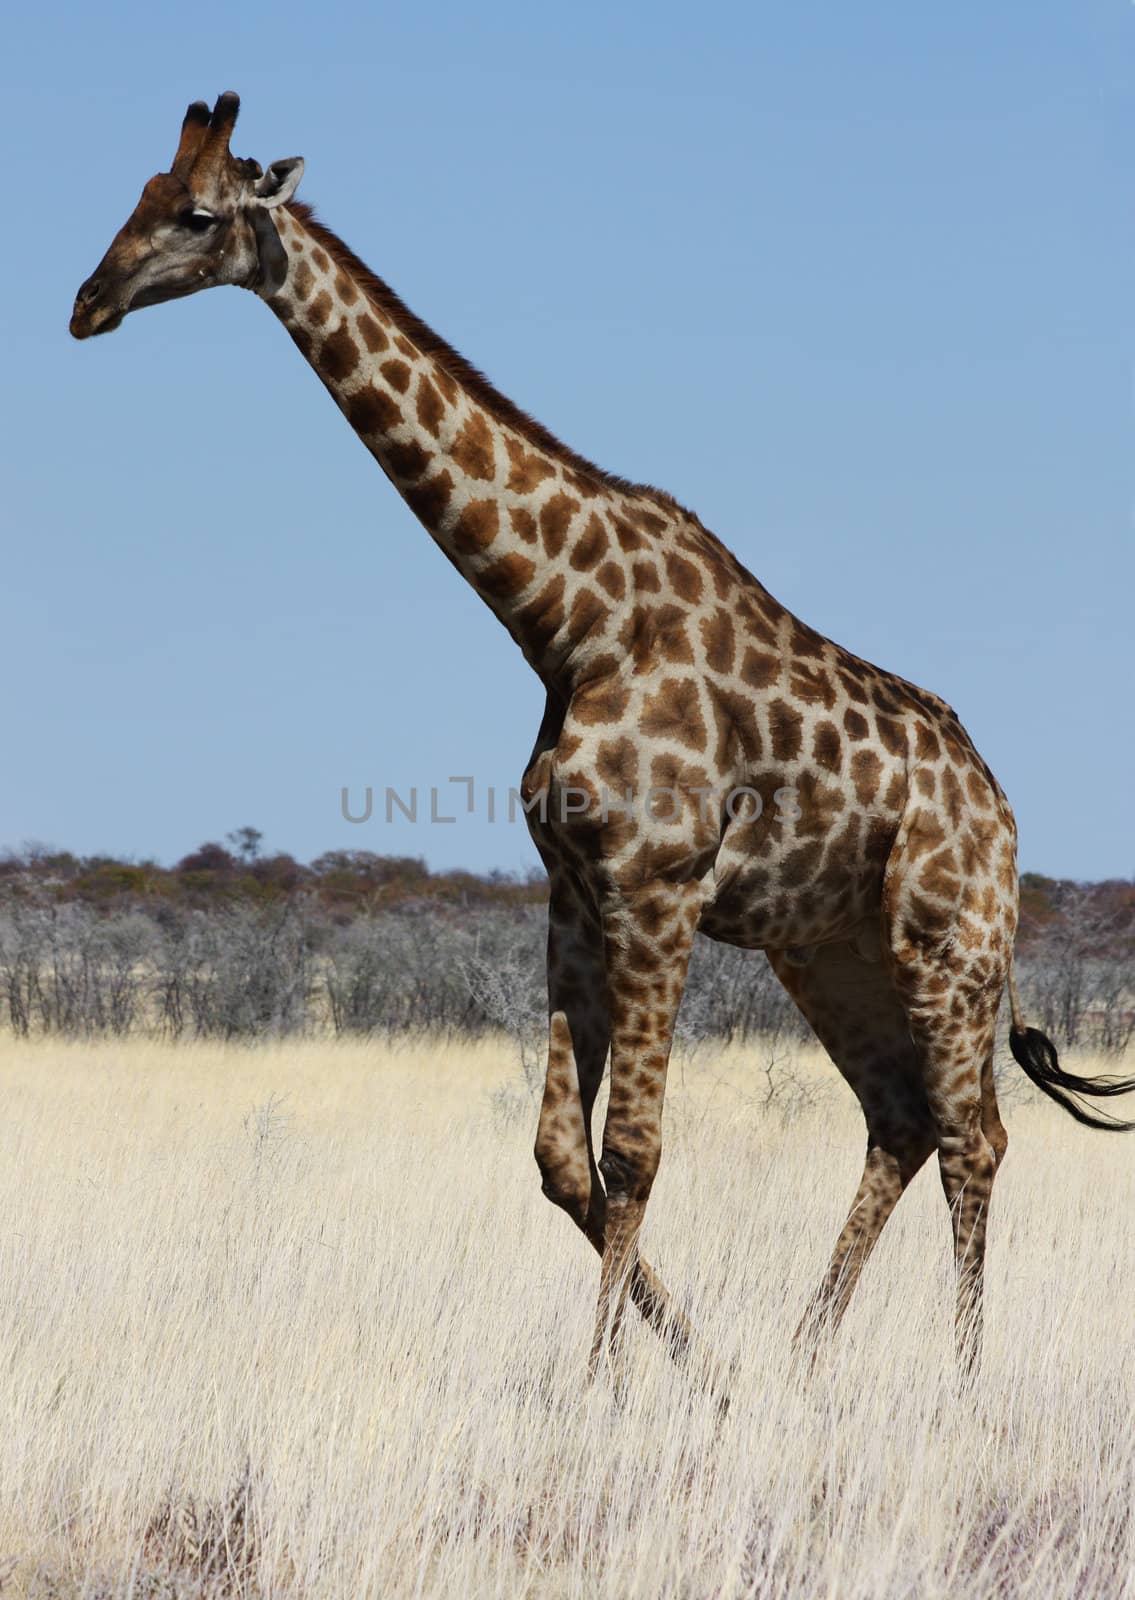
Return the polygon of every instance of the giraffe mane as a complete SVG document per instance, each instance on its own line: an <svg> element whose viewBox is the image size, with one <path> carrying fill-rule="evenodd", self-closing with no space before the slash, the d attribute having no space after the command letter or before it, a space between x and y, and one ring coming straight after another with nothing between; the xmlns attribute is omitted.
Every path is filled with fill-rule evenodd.
<svg viewBox="0 0 1135 1600"><path fill-rule="evenodd" d="M361 261L348 246L317 217L311 204L293 200L286 206L338 266L347 272L366 297L381 311L388 315L425 355L433 359L478 403L497 419L569 469L619 493L649 499L669 509L683 512L674 498L665 491L610 473L571 449L542 424L504 395L470 362L415 314L388 284Z"/></svg>

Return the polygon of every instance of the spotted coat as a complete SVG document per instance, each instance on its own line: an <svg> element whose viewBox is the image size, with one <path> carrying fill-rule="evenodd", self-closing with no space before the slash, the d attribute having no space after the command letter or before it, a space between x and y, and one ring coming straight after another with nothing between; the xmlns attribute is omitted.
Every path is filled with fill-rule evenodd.
<svg viewBox="0 0 1135 1600"><path fill-rule="evenodd" d="M618 1362L627 1294L680 1355L696 1336L638 1250L638 1236L660 1158L663 1098L674 1023L695 933L763 951L863 1104L869 1141L863 1180L806 1326L837 1318L892 1207L928 1155L936 1150L954 1222L960 1348L972 1356L980 1337L981 1268L990 1188L1006 1144L991 1079L994 1026L1011 959L1017 916L1016 835L1009 804L951 708L935 696L859 658L787 612L696 517L666 494L598 470L508 401L423 322L293 195L302 162L261 167L228 154L237 100L224 95L214 108L191 106L171 172L155 178L77 300L71 329L80 337L116 326L130 309L218 283L238 283L264 298L416 518L510 633L547 690L546 709L520 789L550 882L548 1075L535 1148L546 1193L569 1213L603 1258L592 1362ZM592 1146L591 1112L607 1059L612 1083L600 1158Z"/></svg>

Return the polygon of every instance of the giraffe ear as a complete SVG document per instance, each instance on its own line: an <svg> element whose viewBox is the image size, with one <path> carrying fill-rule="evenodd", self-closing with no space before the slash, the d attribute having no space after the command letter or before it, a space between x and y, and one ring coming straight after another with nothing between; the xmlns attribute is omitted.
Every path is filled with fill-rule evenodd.
<svg viewBox="0 0 1135 1600"><path fill-rule="evenodd" d="M267 209L272 209L286 203L293 196L304 173L304 160L298 157L280 160L271 164L262 178L256 183L254 192L262 205Z"/></svg>

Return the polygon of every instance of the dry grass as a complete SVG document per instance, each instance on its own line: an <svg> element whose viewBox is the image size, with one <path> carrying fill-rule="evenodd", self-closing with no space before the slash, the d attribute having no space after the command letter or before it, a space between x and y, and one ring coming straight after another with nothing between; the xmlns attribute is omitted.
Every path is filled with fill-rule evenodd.
<svg viewBox="0 0 1135 1600"><path fill-rule="evenodd" d="M952 1382L947 1222L934 1171L923 1173L882 1242L830 1361L810 1377L793 1370L786 1339L824 1263L858 1176L862 1140L854 1106L842 1086L788 1120L758 1106L765 1089L751 1056L699 1057L673 1069L665 1161L648 1222L647 1251L737 1371L732 1411L723 1424L640 1326L633 1328L634 1391L626 1408L581 1384L597 1266L564 1217L542 1201L530 1150L535 1114L520 1090L494 1095L513 1073L506 1047L407 1049L296 1043L262 1049L7 1043L0 1046L0 1592L42 1595L512 1596L713 1597L1116 1596L1134 1594L1131 1256L1135 1144L1083 1132L1046 1105L1010 1106L1011 1152L995 1198L986 1368L974 1396L958 1399Z"/></svg>

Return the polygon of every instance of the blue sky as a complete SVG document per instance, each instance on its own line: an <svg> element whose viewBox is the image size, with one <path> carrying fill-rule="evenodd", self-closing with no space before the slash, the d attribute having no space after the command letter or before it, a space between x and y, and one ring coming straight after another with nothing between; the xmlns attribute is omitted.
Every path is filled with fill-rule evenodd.
<svg viewBox="0 0 1135 1600"><path fill-rule="evenodd" d="M244 102L233 149L262 161L304 155L303 198L440 331L566 440L610 469L667 487L730 544L776 596L824 633L950 699L1007 790L1020 822L1022 867L1081 878L1134 873L1130 348L1130 8L1095 2L838 3L530 6L244 5L22 7L8 19L2 84L8 123L3 318L6 614L0 642L4 697L0 846L28 840L170 860L244 822L302 858L336 846L422 854L434 865L521 868L536 860L522 826L464 817L454 826L350 824L340 818L340 789L428 787L465 772L504 789L519 778L542 710L542 691L508 638L415 524L265 307L231 289L136 314L113 336L79 346L66 333L71 301L152 172L168 167L186 102L235 87Z"/></svg>

